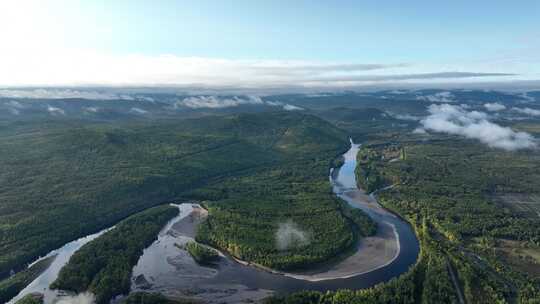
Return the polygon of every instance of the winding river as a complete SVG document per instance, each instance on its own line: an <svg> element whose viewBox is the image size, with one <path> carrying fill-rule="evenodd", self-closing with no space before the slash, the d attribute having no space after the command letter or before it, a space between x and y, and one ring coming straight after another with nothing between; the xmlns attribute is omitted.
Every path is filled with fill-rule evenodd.
<svg viewBox="0 0 540 304"><path fill-rule="evenodd" d="M165 226L154 243L146 249L133 270L132 291L149 291L160 292L173 298L188 298L209 303L235 303L256 301L272 294L280 294L303 290L318 290L357 289L366 288L391 279L407 271L416 261L419 251L419 244L411 226L403 220L380 206L373 195L368 195L358 188L354 172L359 145L351 143L351 148L344 155L345 162L341 168L330 170L330 180L335 194L355 208L360 208L371 216L378 225L377 235L361 239L353 253L342 260L319 267L315 270L298 273L270 272L235 260L223 253L219 263L212 267L200 266L185 251L176 247L194 239L196 226L206 217L206 211L196 204L179 204L180 214ZM100 234L95 234L68 244L52 253L58 255L50 268L18 295L17 299L30 292L45 292L45 304L54 303L63 295L48 290L47 286L55 279L59 269L65 264L73 252L85 243Z"/></svg>
<svg viewBox="0 0 540 304"><path fill-rule="evenodd" d="M7 303L12 304L26 295L32 293L41 293L44 297L44 303L47 304L55 303L59 299L65 296L68 296L68 294L55 290L49 289L50 284L56 280L61 269L69 260L72 255L85 244L95 239L107 231L115 227L110 227L112 228L105 229L97 233L80 238L74 241L67 243L60 248L50 252L45 256L33 262L30 266L43 259L49 258L53 260L47 269L33 281L28 285L14 298Z"/></svg>

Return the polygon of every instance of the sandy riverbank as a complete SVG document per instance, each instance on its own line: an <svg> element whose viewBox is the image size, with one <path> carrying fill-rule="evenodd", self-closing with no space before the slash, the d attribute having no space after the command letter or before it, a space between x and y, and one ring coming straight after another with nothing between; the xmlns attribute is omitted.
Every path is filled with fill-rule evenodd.
<svg viewBox="0 0 540 304"><path fill-rule="evenodd" d="M376 235L363 238L358 243L354 253L339 261L318 266L314 269L308 271L296 272L285 272L271 269L257 264L244 261L231 257L237 262L243 265L247 265L261 269L261 270L297 279L315 282L319 281L350 278L386 266L396 259L400 252L399 237L395 227L392 223L385 221L378 222L378 229ZM207 211L196 204L192 212L186 219L175 224L176 228L194 238L196 224L207 216ZM365 207L371 208L375 211L388 215L387 211L380 207L376 201L371 197L358 190L353 190L346 193L349 203L361 204Z"/></svg>
<svg viewBox="0 0 540 304"><path fill-rule="evenodd" d="M284 275L297 279L300 279L314 282L319 281L349 278L376 270L390 264L396 259L399 254L400 249L399 244L399 237L393 224L387 222L379 223L378 231L376 235L369 237L362 238L353 254L338 262L310 271L295 273L284 273Z"/></svg>

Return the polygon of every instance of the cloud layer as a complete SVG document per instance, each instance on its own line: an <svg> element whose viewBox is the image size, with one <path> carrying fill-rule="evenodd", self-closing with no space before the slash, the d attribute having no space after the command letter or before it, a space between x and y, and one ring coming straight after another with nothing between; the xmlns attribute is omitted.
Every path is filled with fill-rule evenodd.
<svg viewBox="0 0 540 304"><path fill-rule="evenodd" d="M508 79L516 74L498 72L490 69L485 72L474 71L464 72L462 66L416 66L404 63L366 63L294 60L250 60L196 57L183 57L171 55L121 55L105 54L94 51L56 49L43 49L37 54L32 50L21 50L16 53L0 56L0 66L11 73L0 74L0 86L91 86L95 85L116 86L182 86L216 88L313 87L342 87L386 83L400 83L412 80L419 81L469 79Z"/></svg>
<svg viewBox="0 0 540 304"><path fill-rule="evenodd" d="M303 110L303 108L292 105L276 101L266 101L257 96L245 96L241 97L237 96L231 97L209 96L191 96L178 101L174 103L174 108L177 109L184 107L195 109L207 108L212 109L219 109L231 107L236 107L242 105L263 105L281 107L285 110L291 111L296 110Z"/></svg>
<svg viewBox="0 0 540 304"><path fill-rule="evenodd" d="M5 103L5 105L10 113L14 115L19 115L21 110L25 108L24 107L20 102L13 100Z"/></svg>
<svg viewBox="0 0 540 304"><path fill-rule="evenodd" d="M47 110L51 115L55 116L62 115L66 115L65 111L63 109L56 107L54 107L50 105L47 106Z"/></svg>
<svg viewBox="0 0 540 304"><path fill-rule="evenodd" d="M385 113L397 119L402 120L417 121L421 120L421 117L409 114L398 114L391 112L387 112Z"/></svg>
<svg viewBox="0 0 540 304"><path fill-rule="evenodd" d="M148 113L149 112L145 110L140 108L134 107L133 107L130 109L130 113L138 114L143 115Z"/></svg>
<svg viewBox="0 0 540 304"><path fill-rule="evenodd" d="M0 89L0 97L15 98L49 99L65 99L74 98L96 100L132 100L135 99L131 96L123 94L106 93L92 90L55 89L24 89L26 90L18 89Z"/></svg>
<svg viewBox="0 0 540 304"><path fill-rule="evenodd" d="M498 103L494 102L496 103L485 103L484 106L488 111L493 112L501 111L506 109L506 106L502 104Z"/></svg>
<svg viewBox="0 0 540 304"><path fill-rule="evenodd" d="M431 102L448 103L455 102L455 96L450 92L440 92L435 94L423 96L419 96L418 95L417 100L421 100Z"/></svg>
<svg viewBox="0 0 540 304"><path fill-rule="evenodd" d="M540 116L540 110L529 108L527 107L523 108L513 107L512 110L513 111L523 114L531 116Z"/></svg>
<svg viewBox="0 0 540 304"><path fill-rule="evenodd" d="M507 127L503 127L489 121L486 113L475 111L466 111L462 106L446 104L431 104L427 111L431 114L420 122L425 130L445 133L459 135L472 139L476 139L490 147L503 149L510 151L536 147L537 143L531 135L525 132L517 132Z"/></svg>
<svg viewBox="0 0 540 304"><path fill-rule="evenodd" d="M264 104L264 102L258 97L241 98L236 96L229 98L223 98L216 96L192 96L176 102L174 105L176 108L181 107L186 107L195 109L206 108L218 109L221 108L234 107L247 104Z"/></svg>

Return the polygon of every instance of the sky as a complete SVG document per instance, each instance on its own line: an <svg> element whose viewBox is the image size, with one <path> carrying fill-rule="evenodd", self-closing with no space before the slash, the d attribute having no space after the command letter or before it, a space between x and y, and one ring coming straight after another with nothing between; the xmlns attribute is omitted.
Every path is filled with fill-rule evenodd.
<svg viewBox="0 0 540 304"><path fill-rule="evenodd" d="M410 0L406 1L301 1L233 1L164 1L36 0L1 0L0 5L0 32L2 39L0 50L0 86L186 86L223 87L296 87L349 88L377 84L518 82L540 80L540 0L505 1L501 0L451 1Z"/></svg>

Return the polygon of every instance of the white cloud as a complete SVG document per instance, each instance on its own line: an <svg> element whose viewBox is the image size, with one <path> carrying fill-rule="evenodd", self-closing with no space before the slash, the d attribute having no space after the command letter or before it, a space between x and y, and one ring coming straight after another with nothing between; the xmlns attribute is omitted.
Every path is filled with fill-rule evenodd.
<svg viewBox="0 0 540 304"><path fill-rule="evenodd" d="M272 106L283 106L284 104L282 102L276 101L266 101L266 104Z"/></svg>
<svg viewBox="0 0 540 304"><path fill-rule="evenodd" d="M39 52L32 48L0 49L0 66L11 73L0 73L0 85L5 86L142 86L178 86L212 88L279 88L290 87L313 88L336 88L385 83L405 83L411 80L425 82L445 80L474 79L482 80L496 78L507 79L516 75L497 72L491 69L486 72L455 72L464 68L459 65L451 66L415 66L399 63L365 63L295 60L251 60L196 57L185 57L170 55L115 54L86 50L64 48L49 42Z"/></svg>
<svg viewBox="0 0 540 304"><path fill-rule="evenodd" d="M514 72L525 72L535 75L537 66L531 67L528 62L536 63L536 53L524 57L520 48L518 60L507 60L504 65L499 64L500 58L486 58L479 63L475 60L463 60L454 64L446 62L432 69L427 62L415 69L403 64L369 64L343 62L261 61L230 60L210 58L198 58L171 56L152 56L109 54L101 54L97 52L74 49L88 45L99 45L99 49L106 51L119 48L106 45L112 43L91 43L113 41L117 44L131 40L123 36L124 24L113 18L112 23L107 21L110 16L95 16L99 10L86 9L94 6L79 3L72 5L70 1L14 1L5 0L0 2L0 23L2 27L2 46L0 50L0 68L10 73L0 73L0 85L26 85L105 84L110 85L189 84L250 86L295 84L306 85L357 85L358 83L335 81L310 81L310 74L318 79L336 74L354 75L368 71L376 76L388 76L380 75L383 71L392 70L387 73L396 75L395 70L400 69L401 76L396 78L426 77L418 74L429 73L429 77L449 78L482 76L477 74L448 73L448 71L462 71L468 68L474 70L485 70L489 72L498 72L501 66ZM156 37L147 37L146 44ZM192 32L196 34L199 29L193 28ZM127 18L136 16L126 13ZM107 22L95 22L103 19Z"/></svg>
<svg viewBox="0 0 540 304"><path fill-rule="evenodd" d="M277 101L265 101L266 104L272 106L281 106L284 110L289 111L299 111L304 110L304 108L297 106L289 104L287 104Z"/></svg>
<svg viewBox="0 0 540 304"><path fill-rule="evenodd" d="M303 108L277 101L264 101L258 96L243 96L241 97L237 96L231 97L209 96L191 96L178 101L174 103L174 108L176 109L184 107L195 109L207 108L214 109L218 109L232 107L236 107L242 105L256 105L279 106L288 111L303 110Z"/></svg>
<svg viewBox="0 0 540 304"><path fill-rule="evenodd" d="M523 114L533 116L540 116L540 110L529 108L527 107L523 108L513 107L512 110L513 111Z"/></svg>
<svg viewBox="0 0 540 304"><path fill-rule="evenodd" d="M315 93L305 94L305 96L310 98L325 97L330 97L335 95L335 93L324 92L322 93Z"/></svg>
<svg viewBox="0 0 540 304"><path fill-rule="evenodd" d="M399 95L401 95L409 93L409 91L407 90L391 90L393 91L389 91L388 94Z"/></svg>
<svg viewBox="0 0 540 304"><path fill-rule="evenodd" d="M534 102L536 101L534 97L528 95L528 92L524 92L518 95L518 96L522 97L524 100L525 101L521 103Z"/></svg>
<svg viewBox="0 0 540 304"><path fill-rule="evenodd" d="M56 116L59 115L66 115L65 111L63 109L56 107L54 107L50 105L47 106L47 111L52 115Z"/></svg>
<svg viewBox="0 0 540 304"><path fill-rule="evenodd" d="M20 111L18 109L14 108L8 108L8 110L11 114L15 115L19 115L20 113Z"/></svg>
<svg viewBox="0 0 540 304"><path fill-rule="evenodd" d="M427 111L431 114L421 121L422 127L426 130L458 135L477 140L493 148L499 148L510 151L520 149L531 148L536 147L536 139L526 132L517 132L507 127L503 127L487 120L487 114L476 111L467 111L460 106L447 104L431 104Z"/></svg>
<svg viewBox="0 0 540 304"><path fill-rule="evenodd" d="M130 111L131 113L140 114L147 114L148 112L148 111L135 107L131 108Z"/></svg>
<svg viewBox="0 0 540 304"><path fill-rule="evenodd" d="M303 108L296 106L288 104L284 104L286 105L283 105L283 109L287 111L293 111L304 110Z"/></svg>
<svg viewBox="0 0 540 304"><path fill-rule="evenodd" d="M306 245L310 242L308 234L304 231L300 229L300 227L290 220L284 223L280 223L278 229L275 234L276 244L276 248L281 251L288 250L294 248L301 247Z"/></svg>
<svg viewBox="0 0 540 304"><path fill-rule="evenodd" d="M14 108L21 109L25 107L19 102L13 100L8 102L5 104Z"/></svg>
<svg viewBox="0 0 540 304"><path fill-rule="evenodd" d="M427 131L423 128L419 127L415 129L411 132L414 134L427 134Z"/></svg>
<svg viewBox="0 0 540 304"><path fill-rule="evenodd" d="M211 108L216 109L220 108L235 107L240 105L251 104L264 104L260 97L255 96L251 96L247 98L241 98L236 96L231 98L224 98L217 96L191 96L193 97L188 97L174 103L175 108L182 107L186 107L195 109L204 108Z"/></svg>
<svg viewBox="0 0 540 304"><path fill-rule="evenodd" d="M12 100L12 101L7 102L6 101L5 106L7 106L7 110L12 114L14 115L18 115L20 114L20 110L24 109L24 107L20 102Z"/></svg>
<svg viewBox="0 0 540 304"><path fill-rule="evenodd" d="M83 110L84 112L89 113L95 113L99 112L100 108L96 107L84 107Z"/></svg>
<svg viewBox="0 0 540 304"><path fill-rule="evenodd" d="M448 92L444 91L446 92L441 92L430 95L422 96L417 96L417 100L428 101L428 102L447 103L455 102L454 95L450 92Z"/></svg>
<svg viewBox="0 0 540 304"><path fill-rule="evenodd" d="M17 98L49 99L58 99L75 98L95 100L116 100L120 99L127 100L133 100L134 98L128 95L122 94L107 93L95 91L82 90L64 89L0 89L0 97Z"/></svg>
<svg viewBox="0 0 540 304"><path fill-rule="evenodd" d="M415 116L416 115L406 114L398 114L390 112L388 112L388 116L389 115L397 119L402 120L416 121L421 120L421 117Z"/></svg>
<svg viewBox="0 0 540 304"><path fill-rule="evenodd" d="M493 103L485 103L484 106L488 111L493 112L501 111L506 109L506 106L500 103L496 103L497 102Z"/></svg>

